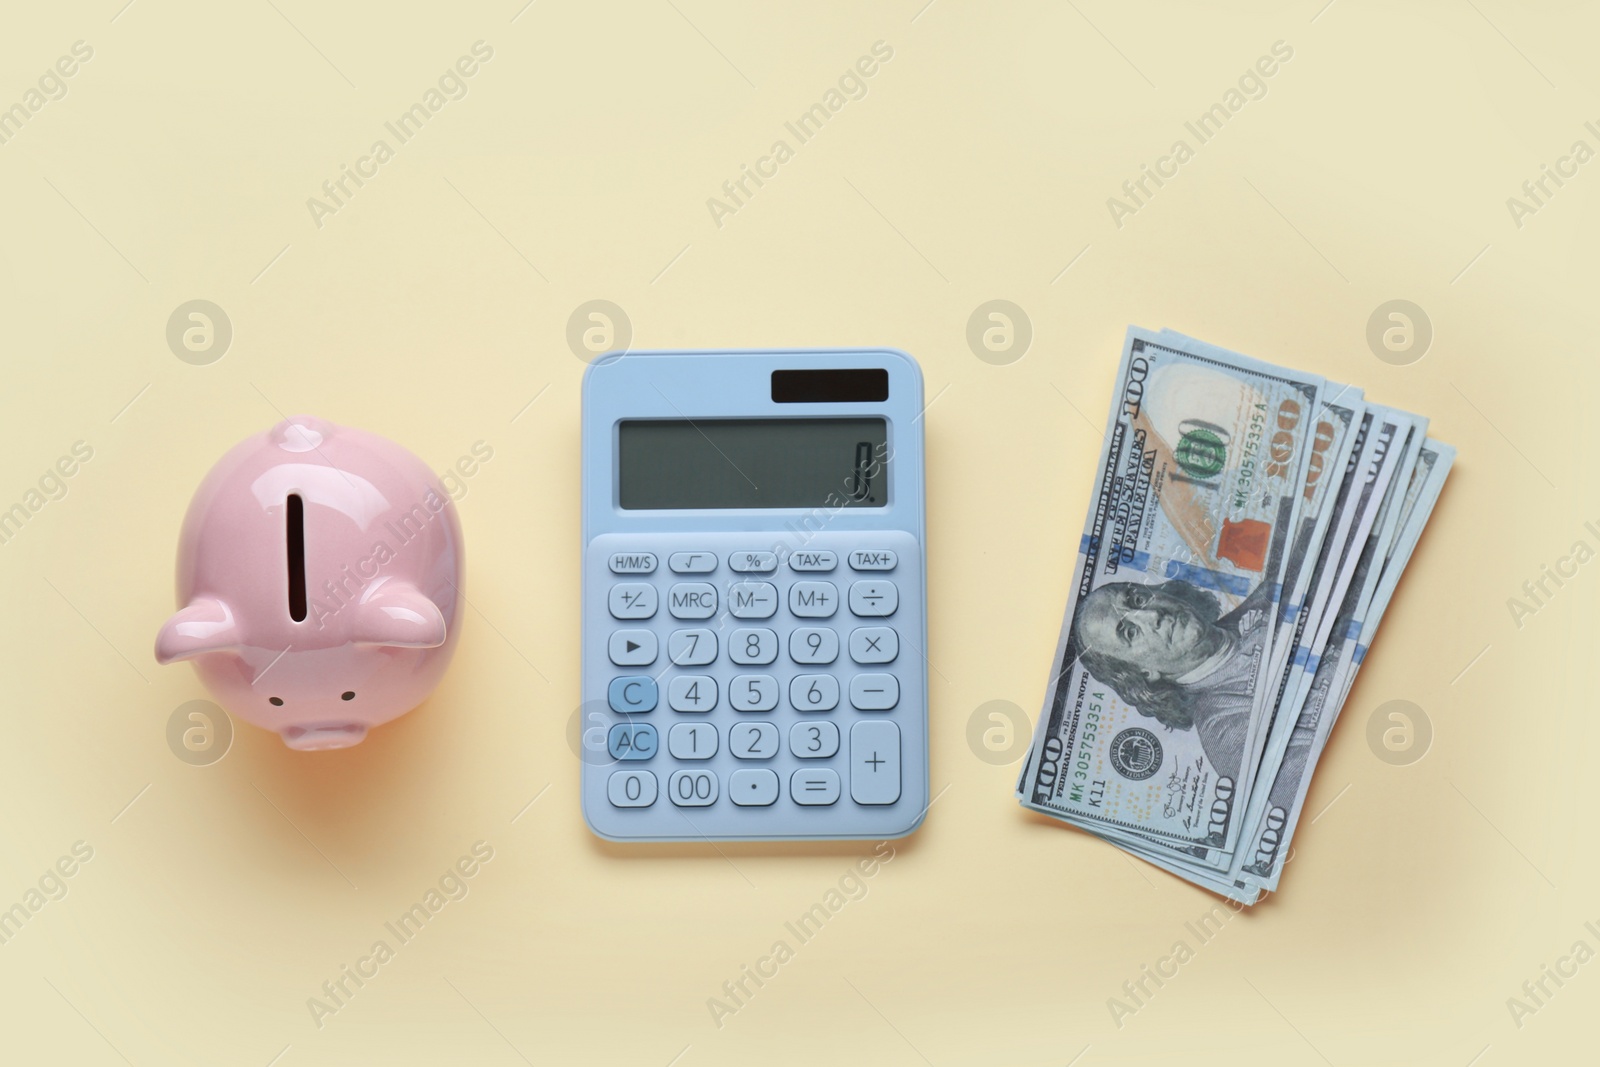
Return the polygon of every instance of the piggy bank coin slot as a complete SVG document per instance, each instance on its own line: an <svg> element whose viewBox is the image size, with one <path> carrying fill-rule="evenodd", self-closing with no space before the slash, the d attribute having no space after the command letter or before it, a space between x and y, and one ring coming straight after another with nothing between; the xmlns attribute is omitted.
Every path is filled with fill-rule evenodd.
<svg viewBox="0 0 1600 1067"><path fill-rule="evenodd" d="M303 501L299 494L290 494L287 498L285 511L286 517L289 613L292 620L296 622L305 621L307 610L304 522Z"/></svg>

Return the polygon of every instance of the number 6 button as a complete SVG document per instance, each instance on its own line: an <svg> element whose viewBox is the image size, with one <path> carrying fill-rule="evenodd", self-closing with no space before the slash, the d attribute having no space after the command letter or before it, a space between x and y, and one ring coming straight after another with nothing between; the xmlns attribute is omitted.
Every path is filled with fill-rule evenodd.
<svg viewBox="0 0 1600 1067"><path fill-rule="evenodd" d="M798 675L790 682L789 697L791 706L800 711L830 711L837 707L839 699L839 687L837 679L829 675Z"/></svg>

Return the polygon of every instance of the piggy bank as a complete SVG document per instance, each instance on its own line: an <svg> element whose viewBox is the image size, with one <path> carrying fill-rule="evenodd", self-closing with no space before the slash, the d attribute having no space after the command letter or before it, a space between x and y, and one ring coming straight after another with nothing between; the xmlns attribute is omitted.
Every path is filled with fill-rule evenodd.
<svg viewBox="0 0 1600 1067"><path fill-rule="evenodd" d="M182 526L176 573L177 612L161 628L154 651L160 664L189 659L213 696L234 716L276 731L293 750L335 749L360 743L370 728L394 719L421 703L437 684L454 651L462 600L463 538L454 505L434 474L411 452L380 436L300 415L243 441L220 458L196 491Z"/></svg>

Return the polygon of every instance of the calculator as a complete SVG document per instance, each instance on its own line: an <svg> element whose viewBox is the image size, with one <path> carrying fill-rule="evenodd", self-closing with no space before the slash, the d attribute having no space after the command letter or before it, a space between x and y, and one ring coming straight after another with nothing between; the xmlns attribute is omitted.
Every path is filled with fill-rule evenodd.
<svg viewBox="0 0 1600 1067"><path fill-rule="evenodd" d="M582 808L589 827L603 838L622 841L877 839L904 836L919 827L929 803L924 536L923 388L920 367L903 351L853 350L627 352L601 357L585 370L582 404L582 704L579 710Z"/></svg>

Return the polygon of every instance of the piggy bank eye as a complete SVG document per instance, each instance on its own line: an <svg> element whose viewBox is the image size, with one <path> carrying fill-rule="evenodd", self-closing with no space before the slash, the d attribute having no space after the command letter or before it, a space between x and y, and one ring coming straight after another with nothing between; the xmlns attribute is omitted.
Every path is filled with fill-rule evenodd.
<svg viewBox="0 0 1600 1067"><path fill-rule="evenodd" d="M354 691L347 691L342 694L341 699L347 701L354 699L355 695L356 695Z"/></svg>
<svg viewBox="0 0 1600 1067"><path fill-rule="evenodd" d="M275 696L269 698L269 703L275 706L282 706L284 702L281 698Z"/></svg>

